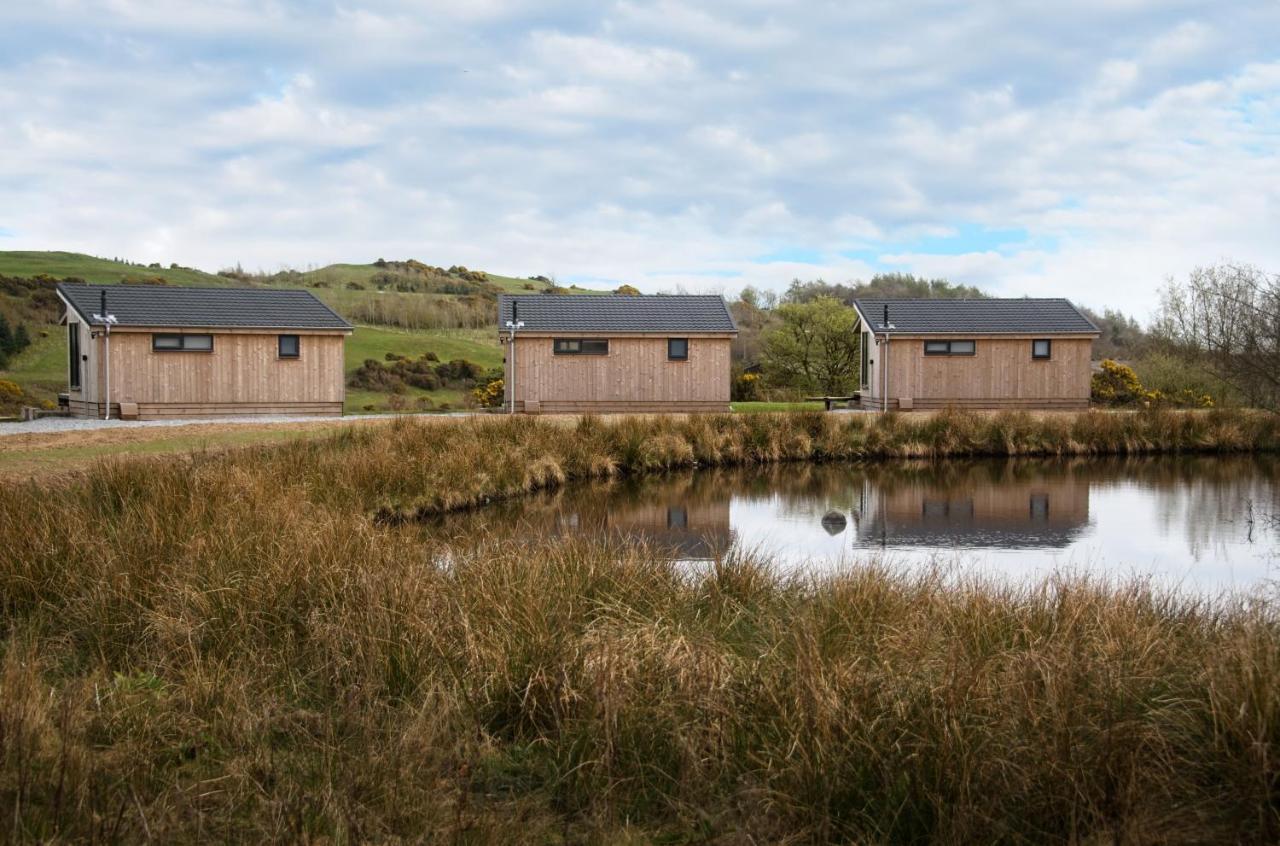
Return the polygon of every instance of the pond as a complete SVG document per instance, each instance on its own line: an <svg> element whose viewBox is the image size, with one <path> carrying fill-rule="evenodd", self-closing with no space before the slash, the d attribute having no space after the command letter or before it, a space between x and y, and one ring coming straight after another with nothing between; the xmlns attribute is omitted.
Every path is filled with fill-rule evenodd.
<svg viewBox="0 0 1280 846"><path fill-rule="evenodd" d="M732 546L766 553L786 567L832 567L873 557L907 567L952 563L1019 579L1065 570L1117 576L1146 576L1166 585L1203 592L1251 588L1280 578L1280 460L1272 456L1050 460L902 461L867 464L788 464L759 468L701 471L575 486L441 519L434 525L469 533L501 526L559 534L620 536L647 541L679 561L712 560Z"/></svg>

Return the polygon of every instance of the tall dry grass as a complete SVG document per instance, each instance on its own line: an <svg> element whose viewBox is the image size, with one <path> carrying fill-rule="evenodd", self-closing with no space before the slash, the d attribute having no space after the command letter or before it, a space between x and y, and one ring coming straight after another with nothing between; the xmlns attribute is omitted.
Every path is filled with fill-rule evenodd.
<svg viewBox="0 0 1280 846"><path fill-rule="evenodd" d="M487 421L455 426L406 422L388 432L346 431L330 439L177 460L104 464L72 483L0 489L0 838L16 841L622 841L1093 842L1274 842L1280 834L1280 622L1267 599L1196 602L1136 584L1114 587L1068 578L1020 588L862 567L821 578L787 576L746 555L691 575L639 546L521 536L503 530L448 547L416 526L390 525L376 516L455 507L579 477L713 463L997 451L1275 448L1278 429L1266 418L1228 413L1051 419L955 415L927 420L845 421L819 415L605 422Z"/></svg>

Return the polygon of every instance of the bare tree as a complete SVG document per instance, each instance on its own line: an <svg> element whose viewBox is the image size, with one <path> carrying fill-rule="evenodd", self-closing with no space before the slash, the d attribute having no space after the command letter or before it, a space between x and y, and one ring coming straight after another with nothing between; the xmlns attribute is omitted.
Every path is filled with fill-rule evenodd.
<svg viewBox="0 0 1280 846"><path fill-rule="evenodd" d="M1194 269L1184 283L1170 280L1163 293L1161 309L1155 327L1157 336L1169 343L1174 351L1206 367L1225 383L1236 389L1250 405L1280 411L1280 275L1270 274L1250 265L1224 263Z"/></svg>

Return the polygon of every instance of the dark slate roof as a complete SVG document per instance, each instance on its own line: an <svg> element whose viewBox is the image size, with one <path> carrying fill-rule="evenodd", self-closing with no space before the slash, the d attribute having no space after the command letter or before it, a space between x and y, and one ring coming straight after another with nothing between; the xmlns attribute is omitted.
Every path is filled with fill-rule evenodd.
<svg viewBox="0 0 1280 846"><path fill-rule="evenodd" d="M885 305L889 310L889 321L894 327L890 334L1017 334L1098 333L1099 329L1067 300L1062 298L956 299L901 299L857 298L854 303L875 332L883 331L883 316Z"/></svg>
<svg viewBox="0 0 1280 846"><path fill-rule="evenodd" d="M350 330L352 326L307 290L179 287L151 285L99 285L59 284L57 290L85 322L96 323L91 317L100 312L102 292L106 291L108 311L117 317L117 325L149 327L309 329L316 330Z"/></svg>
<svg viewBox="0 0 1280 846"><path fill-rule="evenodd" d="M512 318L513 305L518 305L518 317L525 324L524 332L584 332L725 333L736 332L737 328L723 298L718 295L642 295L536 294L532 295L503 295L499 297L498 326L501 331Z"/></svg>

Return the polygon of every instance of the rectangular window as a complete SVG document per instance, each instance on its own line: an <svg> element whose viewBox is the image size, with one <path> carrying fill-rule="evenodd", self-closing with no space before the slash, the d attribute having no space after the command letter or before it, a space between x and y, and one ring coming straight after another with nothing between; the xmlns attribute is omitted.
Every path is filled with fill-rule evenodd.
<svg viewBox="0 0 1280 846"><path fill-rule="evenodd" d="M960 356L970 356L976 353L976 342L972 340L960 340L940 341L924 341L924 354L931 356L937 355Z"/></svg>
<svg viewBox="0 0 1280 846"><path fill-rule="evenodd" d="M158 352L175 351L211 352L213 347L212 334L152 334L153 350Z"/></svg>
<svg viewBox="0 0 1280 846"><path fill-rule="evenodd" d="M865 388L869 386L869 335L866 333L862 333L860 347L861 362L860 387Z"/></svg>
<svg viewBox="0 0 1280 846"><path fill-rule="evenodd" d="M668 338L668 356L669 360L687 360L689 356L689 346L688 339L684 338Z"/></svg>
<svg viewBox="0 0 1280 846"><path fill-rule="evenodd" d="M278 335L278 356L281 358L299 358L300 354L300 340L298 335L294 334Z"/></svg>
<svg viewBox="0 0 1280 846"><path fill-rule="evenodd" d="M78 390L81 386L81 377L82 365L80 348L79 323L68 323L69 378L69 388Z"/></svg>
<svg viewBox="0 0 1280 846"><path fill-rule="evenodd" d="M1033 359L1051 359L1051 341L1047 339L1032 340L1032 355Z"/></svg>
<svg viewBox="0 0 1280 846"><path fill-rule="evenodd" d="M568 339L558 338L553 340L553 355L607 355L609 348L607 339Z"/></svg>

